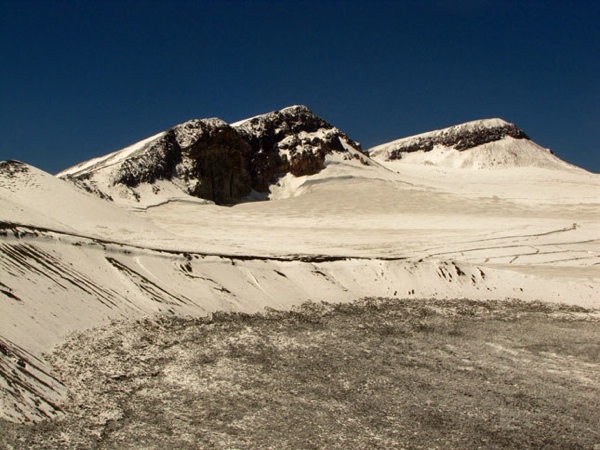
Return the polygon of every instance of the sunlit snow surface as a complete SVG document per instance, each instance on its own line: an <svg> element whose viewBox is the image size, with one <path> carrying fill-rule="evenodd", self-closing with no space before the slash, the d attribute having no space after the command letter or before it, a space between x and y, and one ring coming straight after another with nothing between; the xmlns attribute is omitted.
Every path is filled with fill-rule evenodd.
<svg viewBox="0 0 600 450"><path fill-rule="evenodd" d="M96 158L89 160L58 173L57 176L72 175L76 175L82 172L89 171L93 171L98 168L103 168L115 165L129 157L134 156L136 152L141 152L152 143L164 135L164 131L155 135L138 142L118 151Z"/></svg>
<svg viewBox="0 0 600 450"><path fill-rule="evenodd" d="M0 338L36 356L59 342L70 330L90 328L108 320L156 313L201 315L217 310L259 311L265 307L286 308L308 301L350 301L364 296L493 299L513 298L562 302L600 309L600 176L564 164L527 164L536 154L525 148L520 159L499 168L489 164L490 147L475 153L438 149L428 155L413 155L394 162L378 156L367 165L340 155L329 156L326 169L317 175L296 178L289 174L271 188L270 201L252 201L225 208L168 190L169 186L142 186L149 201L129 207L102 200L48 174L25 165L5 165L0 174ZM0 417L35 419L53 412L36 410L36 396L22 386L3 397ZM530 146L531 142L508 139L485 145ZM18 371L18 351L6 360Z"/></svg>

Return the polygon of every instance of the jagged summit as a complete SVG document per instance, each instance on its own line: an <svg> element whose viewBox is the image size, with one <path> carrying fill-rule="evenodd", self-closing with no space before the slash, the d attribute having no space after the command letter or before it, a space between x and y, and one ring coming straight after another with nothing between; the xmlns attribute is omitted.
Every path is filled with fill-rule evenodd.
<svg viewBox="0 0 600 450"><path fill-rule="evenodd" d="M386 162L402 161L406 162L449 167L482 169L533 166L549 168L574 168L553 155L551 151L542 147L531 141L527 134L514 124L499 118L493 118L473 121L400 139L371 148L367 153L374 159Z"/></svg>
<svg viewBox="0 0 600 450"><path fill-rule="evenodd" d="M160 190L166 190L167 197L186 195L213 201L218 204L235 204L253 191L264 192L283 175L290 173L295 176L312 175L324 169L326 155L337 152L362 155L359 145L339 130L313 113L306 106L296 105L230 124L218 118L193 119L117 152L85 162L61 172L57 175L85 189L107 199L138 203L145 195L156 196Z"/></svg>
<svg viewBox="0 0 600 450"><path fill-rule="evenodd" d="M287 118L300 116L305 115L317 117L307 106L303 105L291 105L293 106L286 107L280 110L278 110L248 118L230 124L235 127L254 121L254 122L264 120L268 118L281 117L287 117Z"/></svg>

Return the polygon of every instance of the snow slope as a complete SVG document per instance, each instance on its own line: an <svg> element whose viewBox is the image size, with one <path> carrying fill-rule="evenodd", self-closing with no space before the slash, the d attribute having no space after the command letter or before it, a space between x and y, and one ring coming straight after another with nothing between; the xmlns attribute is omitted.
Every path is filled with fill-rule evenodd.
<svg viewBox="0 0 600 450"><path fill-rule="evenodd" d="M121 150L111 153L107 155L92 159L76 165L62 171L57 174L57 177L62 177L68 175L75 176L84 173L92 172L97 170L115 165L127 159L141 153L157 140L165 134L162 132L133 144Z"/></svg>
<svg viewBox="0 0 600 450"><path fill-rule="evenodd" d="M100 239L109 239L113 241L142 242L146 245L159 237L163 242L169 235L165 230L160 229L116 206L95 196L79 190L75 186L38 169L17 161L0 162L0 223L25 225L36 228L53 230Z"/></svg>
<svg viewBox="0 0 600 450"><path fill-rule="evenodd" d="M370 161L349 143L344 152L327 153L322 170L315 174L298 176L288 173L269 188L268 196L275 201L243 202L229 207L173 194L166 179L147 184L147 197L164 195L161 201L137 202L134 209L123 203L107 201L32 167L15 161L0 163L0 417L12 420L33 420L58 415L64 388L46 369L41 355L72 331L89 329L109 321L155 314L204 315L216 310L259 311L265 307L286 308L308 301L344 302L367 296L431 298L520 299L562 302L600 309L600 177L567 165L537 165L548 152L531 153L534 163L502 164L503 170L486 170L473 164L427 164L417 158L418 150L391 161L376 151ZM486 146L495 156L509 145L524 145L529 140L504 135L497 140L457 152L459 157ZM76 169L74 173L121 161L163 137L154 137L142 145Z"/></svg>

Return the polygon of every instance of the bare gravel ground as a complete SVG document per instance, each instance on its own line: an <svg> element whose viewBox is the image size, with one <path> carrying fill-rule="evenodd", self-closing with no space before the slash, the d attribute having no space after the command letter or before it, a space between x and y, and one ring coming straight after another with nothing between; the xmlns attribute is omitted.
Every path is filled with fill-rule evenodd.
<svg viewBox="0 0 600 450"><path fill-rule="evenodd" d="M572 306L514 301L483 302L464 300L443 301L380 299L365 299L351 304L331 305L310 303L290 312L268 311L262 314L219 313L203 319L158 318L116 323L74 335L47 357L70 390L63 419L32 424L0 423L0 448L15 449L408 449L600 449L600 317L598 312Z"/></svg>

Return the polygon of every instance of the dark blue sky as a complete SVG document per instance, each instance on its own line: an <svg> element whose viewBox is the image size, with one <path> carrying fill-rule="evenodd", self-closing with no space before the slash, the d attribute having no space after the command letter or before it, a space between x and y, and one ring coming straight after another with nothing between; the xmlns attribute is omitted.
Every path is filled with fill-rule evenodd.
<svg viewBox="0 0 600 450"><path fill-rule="evenodd" d="M538 143L551 149L562 159L599 173L600 167L600 0L556 1L415 0L399 1L102 1L0 0L0 54L2 61L0 92L0 159L18 159L51 172L118 149L191 118L219 117L229 122L294 104L303 104L363 144L364 148L402 137L481 118L499 117L517 124Z"/></svg>

